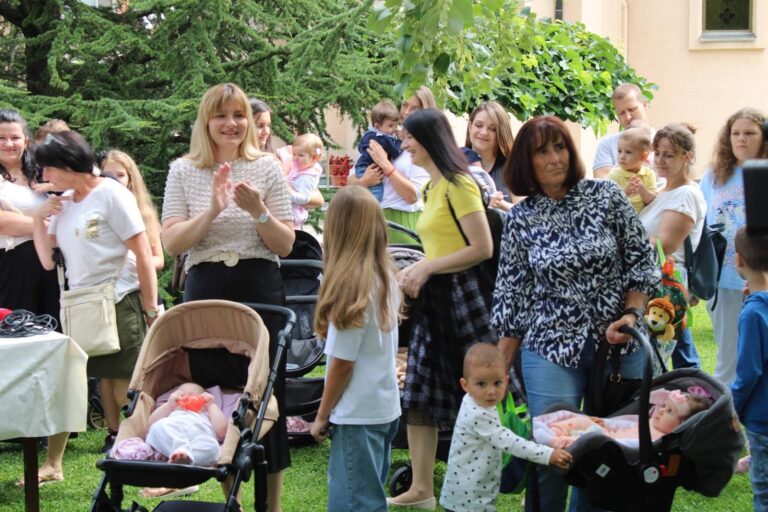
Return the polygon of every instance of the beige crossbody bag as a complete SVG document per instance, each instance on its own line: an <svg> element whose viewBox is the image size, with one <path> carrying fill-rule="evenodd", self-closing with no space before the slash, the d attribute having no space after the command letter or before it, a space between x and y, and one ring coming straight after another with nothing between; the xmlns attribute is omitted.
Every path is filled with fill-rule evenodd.
<svg viewBox="0 0 768 512"><path fill-rule="evenodd" d="M117 326L115 303L115 285L125 263L125 258L110 280L104 283L74 290L65 290L64 266L61 259L57 259L57 268L60 291L60 318L64 333L70 337L91 357L112 354L120 351L120 345Z"/></svg>

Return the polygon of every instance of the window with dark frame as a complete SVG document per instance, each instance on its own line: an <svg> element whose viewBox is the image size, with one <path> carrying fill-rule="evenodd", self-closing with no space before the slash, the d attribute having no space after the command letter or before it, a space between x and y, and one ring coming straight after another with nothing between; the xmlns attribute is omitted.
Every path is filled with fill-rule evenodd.
<svg viewBox="0 0 768 512"><path fill-rule="evenodd" d="M704 0L704 31L752 31L751 14L752 0Z"/></svg>

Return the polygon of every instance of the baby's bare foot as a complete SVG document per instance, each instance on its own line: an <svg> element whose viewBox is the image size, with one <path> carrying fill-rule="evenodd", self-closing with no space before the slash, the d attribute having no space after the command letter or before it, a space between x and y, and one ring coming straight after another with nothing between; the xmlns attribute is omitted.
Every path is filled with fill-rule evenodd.
<svg viewBox="0 0 768 512"><path fill-rule="evenodd" d="M180 464L192 464L192 460L190 455L186 451L179 449L171 454L169 461L173 463Z"/></svg>

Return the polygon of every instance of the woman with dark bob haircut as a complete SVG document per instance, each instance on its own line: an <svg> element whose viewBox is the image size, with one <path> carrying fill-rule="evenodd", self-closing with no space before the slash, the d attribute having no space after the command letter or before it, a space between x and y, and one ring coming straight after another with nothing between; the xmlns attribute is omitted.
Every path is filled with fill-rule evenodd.
<svg viewBox="0 0 768 512"><path fill-rule="evenodd" d="M498 275L493 299L492 324L499 336L499 345L509 365L520 348L530 414L538 417L553 403L568 403L578 408L591 397L592 368L597 347L604 342L621 345L621 374L628 378L640 378L643 361L635 343L617 330L626 325L645 329L641 319L648 296L654 292L660 280L653 253L641 223L622 190L615 183L605 180L585 180L583 167L565 124L555 116L532 118L520 128L505 168L505 179L513 194L529 196L507 214L501 245ZM567 482L553 472L541 467L538 472L542 511L564 511L567 492ZM585 495L574 497L581 510L588 510ZM526 500L526 510L533 510L531 500Z"/></svg>
<svg viewBox="0 0 768 512"><path fill-rule="evenodd" d="M100 387L109 433L105 445L109 445L119 426L120 409L127 401L127 389L147 327L157 316L157 283L150 245L142 217L133 194L118 181L102 177L95 165L94 152L79 133L66 131L47 135L36 151L36 161L42 166L46 189L64 193L59 196L52 196L34 212L33 235L38 257L44 268L53 269L52 249L58 246L64 257L69 289L74 290L105 283L119 273L115 286L116 314L120 351L114 354L88 358L87 376L100 379ZM50 437L46 461L39 471L39 481L63 480L62 461L68 435L64 433Z"/></svg>
<svg viewBox="0 0 768 512"><path fill-rule="evenodd" d="M434 509L436 505L433 486L438 430L453 428L464 392L459 388L464 354L470 344L480 341L495 341L495 335L490 328L491 282L476 265L492 256L493 244L478 185L468 173L466 160L456 145L448 120L441 111L427 108L411 113L405 121L402 148L411 155L413 164L426 169L430 179L423 188L424 209L416 225L424 247L425 258L398 273L398 279L406 294L416 299L408 314L414 323L408 343L409 349L405 383L402 398L403 418L406 423L413 473L412 483L408 491L388 501L390 506L408 506L424 509ZM466 234L468 243L463 240L462 233ZM449 201L455 215L450 214Z"/></svg>

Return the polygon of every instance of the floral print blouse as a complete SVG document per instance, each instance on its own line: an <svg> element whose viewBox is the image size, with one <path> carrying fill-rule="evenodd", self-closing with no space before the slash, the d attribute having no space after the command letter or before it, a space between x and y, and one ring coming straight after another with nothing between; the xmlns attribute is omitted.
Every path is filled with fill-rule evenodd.
<svg viewBox="0 0 768 512"><path fill-rule="evenodd" d="M653 295L660 282L660 275L652 248L637 215L623 192L615 183L605 180L582 180L571 189L562 200L555 200L543 194L529 197L510 211L505 221L498 274L493 300L492 323L499 335L521 338L523 347L560 366L574 368L580 367L584 348L593 343L595 353L609 326L624 309L626 293L631 290ZM632 342L622 348L622 353L633 352L637 347Z"/></svg>

